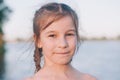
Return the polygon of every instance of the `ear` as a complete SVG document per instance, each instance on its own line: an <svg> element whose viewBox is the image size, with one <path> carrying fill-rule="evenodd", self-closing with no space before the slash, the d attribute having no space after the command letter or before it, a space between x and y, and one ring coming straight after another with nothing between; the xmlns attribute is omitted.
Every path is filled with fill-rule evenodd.
<svg viewBox="0 0 120 80"><path fill-rule="evenodd" d="M39 40L35 34L34 33L34 37L33 35L35 44L38 48L42 48L42 47L40 39Z"/></svg>
<svg viewBox="0 0 120 80"><path fill-rule="evenodd" d="M42 48L42 46L40 40L38 40L37 45L38 48Z"/></svg>

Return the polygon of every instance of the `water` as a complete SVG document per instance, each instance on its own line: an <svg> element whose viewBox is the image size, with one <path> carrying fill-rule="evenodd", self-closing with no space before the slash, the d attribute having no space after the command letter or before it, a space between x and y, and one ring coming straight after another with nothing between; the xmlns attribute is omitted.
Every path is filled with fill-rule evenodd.
<svg viewBox="0 0 120 80"><path fill-rule="evenodd" d="M72 65L80 71L86 73L88 73L95 76L99 80L120 80L120 46L120 41L87 41L83 42L78 51L75 55L72 62ZM6 46L7 51L5 57L6 65L6 69L5 80L21 80L26 77L28 77L34 74L34 70L35 68L33 60L33 49L34 51L33 45L26 43L7 43Z"/></svg>

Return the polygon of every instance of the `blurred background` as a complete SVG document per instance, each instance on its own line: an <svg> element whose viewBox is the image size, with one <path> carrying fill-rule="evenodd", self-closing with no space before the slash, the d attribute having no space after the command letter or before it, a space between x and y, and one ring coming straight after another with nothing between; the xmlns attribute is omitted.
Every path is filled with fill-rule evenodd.
<svg viewBox="0 0 120 80"><path fill-rule="evenodd" d="M68 4L70 6L77 12L79 19L80 25L79 32L83 41L78 51L73 58L72 65L80 71L86 73L88 73L95 76L99 80L120 80L120 28L120 0L73 0L75 1L67 0L52 0L55 2L60 2ZM34 73L35 67L33 59L34 48L34 44L32 40L32 34L33 36L32 27L33 19L35 11L43 5L48 2L52 2L49 0L43 0L45 1L39 0L9 0L0 0L0 80L22 80L23 78L32 76Z"/></svg>

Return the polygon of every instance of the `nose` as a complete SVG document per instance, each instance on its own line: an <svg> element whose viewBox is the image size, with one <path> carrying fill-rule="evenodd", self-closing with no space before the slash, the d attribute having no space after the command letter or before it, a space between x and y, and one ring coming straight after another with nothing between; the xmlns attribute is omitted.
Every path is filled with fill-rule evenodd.
<svg viewBox="0 0 120 80"><path fill-rule="evenodd" d="M59 40L59 48L67 48L68 46L68 42L66 38L64 37L60 37L62 38L59 38L58 42Z"/></svg>

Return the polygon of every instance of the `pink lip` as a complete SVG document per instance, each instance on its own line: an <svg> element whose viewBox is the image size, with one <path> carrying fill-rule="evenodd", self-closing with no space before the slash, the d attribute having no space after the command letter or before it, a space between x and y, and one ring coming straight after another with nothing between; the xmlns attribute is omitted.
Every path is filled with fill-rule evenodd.
<svg viewBox="0 0 120 80"><path fill-rule="evenodd" d="M59 54L68 54L70 52L59 52L61 53L56 53Z"/></svg>

